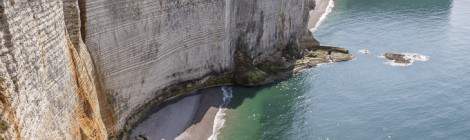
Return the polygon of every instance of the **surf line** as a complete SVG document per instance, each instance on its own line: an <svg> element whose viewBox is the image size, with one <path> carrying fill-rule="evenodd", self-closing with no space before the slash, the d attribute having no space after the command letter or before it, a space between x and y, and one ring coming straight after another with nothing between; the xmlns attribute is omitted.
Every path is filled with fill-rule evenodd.
<svg viewBox="0 0 470 140"><path fill-rule="evenodd" d="M320 17L316 24L315 25L312 29L309 30L313 33L318 29L318 28L321 24L332 11L334 7L334 0L329 0L328 3L327 7L326 7L324 12Z"/></svg>
<svg viewBox="0 0 470 140"><path fill-rule="evenodd" d="M233 91L231 87L229 87L223 86L225 87L221 87L221 88L223 95L223 101L221 105L220 104L219 109L216 114L214 119L212 133L208 140L217 140L217 137L220 133L220 131L223 127L225 123L225 117L226 113L225 113L227 105L228 105L233 97Z"/></svg>

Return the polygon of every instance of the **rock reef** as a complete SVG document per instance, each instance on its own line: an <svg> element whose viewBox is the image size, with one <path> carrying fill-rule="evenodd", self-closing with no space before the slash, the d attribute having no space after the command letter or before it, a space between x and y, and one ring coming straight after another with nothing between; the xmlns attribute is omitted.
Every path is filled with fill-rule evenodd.
<svg viewBox="0 0 470 140"><path fill-rule="evenodd" d="M286 78L294 73L295 66L305 66L297 62L311 63L303 57L308 54L312 59L330 57L335 61L349 60L348 52L338 48L317 48L319 44L307 29L310 11L325 0L141 0L137 1L131 0L39 0L35 1L17 0L0 1L0 136L5 139L103 139L126 138L130 129L149 113L150 108L196 90L215 86L235 84L251 86L263 84Z"/></svg>
<svg viewBox="0 0 470 140"><path fill-rule="evenodd" d="M309 68L317 66L318 64L327 63L337 62L348 61L353 59L353 57L349 52L347 49L337 47L327 46L318 46L305 50L305 55L303 58L296 61L295 66L294 72L296 73L307 68Z"/></svg>
<svg viewBox="0 0 470 140"><path fill-rule="evenodd" d="M421 54L415 53L402 53L388 52L383 55L384 56L382 57L389 61L386 63L389 64L393 66L407 66L411 65L415 62L419 61L424 62L429 60L429 57Z"/></svg>
<svg viewBox="0 0 470 140"><path fill-rule="evenodd" d="M393 53L385 53L384 56L386 59L394 61L396 63L411 63L411 58L407 58L405 54Z"/></svg>

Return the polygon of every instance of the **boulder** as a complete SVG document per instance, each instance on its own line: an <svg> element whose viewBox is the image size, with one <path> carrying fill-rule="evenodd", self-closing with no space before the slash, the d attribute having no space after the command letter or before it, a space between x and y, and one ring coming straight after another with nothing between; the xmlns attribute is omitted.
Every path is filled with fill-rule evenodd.
<svg viewBox="0 0 470 140"><path fill-rule="evenodd" d="M405 54L395 53L387 52L389 53L385 53L384 55L385 59L391 60L395 62L396 63L411 63L411 59L407 57L406 56Z"/></svg>

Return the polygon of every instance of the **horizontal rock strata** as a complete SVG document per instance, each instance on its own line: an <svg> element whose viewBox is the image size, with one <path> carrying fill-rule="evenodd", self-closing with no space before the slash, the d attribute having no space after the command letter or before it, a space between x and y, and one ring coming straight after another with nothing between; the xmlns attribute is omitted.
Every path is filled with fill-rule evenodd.
<svg viewBox="0 0 470 140"><path fill-rule="evenodd" d="M126 138L128 131L144 117L148 114L150 108L198 89L221 85L236 84L250 86L264 84L288 77L298 65L297 61L313 51L317 50L318 43L313 38L307 28L309 17L309 11L315 7L315 0L130 0L39 0L35 1L19 0L0 1L0 120L0 136L5 139L62 139L97 139ZM337 52L344 53L336 49L333 54L328 51L328 55L335 56Z"/></svg>

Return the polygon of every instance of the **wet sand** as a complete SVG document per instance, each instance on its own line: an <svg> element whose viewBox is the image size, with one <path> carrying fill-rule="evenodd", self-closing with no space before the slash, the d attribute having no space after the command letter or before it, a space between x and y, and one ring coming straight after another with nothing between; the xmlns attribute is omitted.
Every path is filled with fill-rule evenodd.
<svg viewBox="0 0 470 140"><path fill-rule="evenodd" d="M320 23L323 17L324 19L326 15L325 14L324 16L325 12L329 12L326 10L332 10L327 8L332 8L330 4L333 4L334 0L316 0L315 3L316 7L314 10L310 11L310 15L308 23L308 29L312 30L316 30L315 28L320 24L319 21Z"/></svg>
<svg viewBox="0 0 470 140"><path fill-rule="evenodd" d="M136 127L132 132L130 138L138 140L140 139L145 140L171 140L175 139L180 140L206 140L212 133L213 122L219 106L222 102L223 93L219 88L211 88L202 90L195 94L166 105Z"/></svg>
<svg viewBox="0 0 470 140"><path fill-rule="evenodd" d="M213 131L214 120L217 112L218 112L219 108L219 107L222 103L223 94L220 88L212 88L214 89L209 89L204 91L200 100L200 105L194 117L192 125L187 128L184 132L177 137L177 139L182 140L206 140L209 138Z"/></svg>

